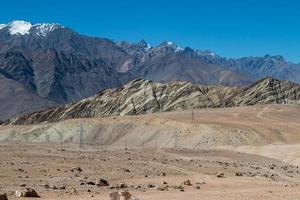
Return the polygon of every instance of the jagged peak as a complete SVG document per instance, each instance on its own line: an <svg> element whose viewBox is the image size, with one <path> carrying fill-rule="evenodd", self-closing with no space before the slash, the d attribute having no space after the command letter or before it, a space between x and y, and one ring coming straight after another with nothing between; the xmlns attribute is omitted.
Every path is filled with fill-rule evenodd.
<svg viewBox="0 0 300 200"><path fill-rule="evenodd" d="M184 51L184 48L183 48L179 46L175 43L170 41L165 41L161 42L158 46L158 48L167 47L171 48L173 51L178 52Z"/></svg>
<svg viewBox="0 0 300 200"><path fill-rule="evenodd" d="M143 49L146 51L147 51L151 49L152 47L150 44L143 39L136 44L139 45L145 48Z"/></svg>

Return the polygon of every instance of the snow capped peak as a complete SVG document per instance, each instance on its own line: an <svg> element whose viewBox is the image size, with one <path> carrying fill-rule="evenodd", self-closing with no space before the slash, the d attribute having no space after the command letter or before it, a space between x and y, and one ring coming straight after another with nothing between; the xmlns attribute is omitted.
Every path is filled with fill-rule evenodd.
<svg viewBox="0 0 300 200"><path fill-rule="evenodd" d="M9 33L12 35L24 35L32 33L36 34L38 36L45 36L50 32L58 28L59 27L63 27L58 24L48 24L46 23L42 24L40 23L32 25L30 22L28 22L21 20L16 20L11 22L10 22L7 24L0 24L0 30L6 28L8 28Z"/></svg>
<svg viewBox="0 0 300 200"><path fill-rule="evenodd" d="M168 46L173 46L175 44L172 42L168 41L166 42Z"/></svg>
<svg viewBox="0 0 300 200"><path fill-rule="evenodd" d="M184 49L173 42L168 41L164 41L158 46L161 47L170 47L173 51L178 52L184 51Z"/></svg>
<svg viewBox="0 0 300 200"><path fill-rule="evenodd" d="M10 22L7 26L9 27L9 30L10 34L14 35L19 34L17 35L22 35L29 34L29 30L30 30L32 26L30 22L28 22L20 20L18 20Z"/></svg>

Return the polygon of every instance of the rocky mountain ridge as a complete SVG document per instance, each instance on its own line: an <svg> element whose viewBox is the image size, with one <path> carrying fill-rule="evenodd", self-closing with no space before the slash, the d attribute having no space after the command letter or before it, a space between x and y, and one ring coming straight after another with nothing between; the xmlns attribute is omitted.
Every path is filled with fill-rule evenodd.
<svg viewBox="0 0 300 200"><path fill-rule="evenodd" d="M61 121L66 119L81 118L94 118L108 116L136 115L149 113L173 111L206 108L213 108L239 106L244 106L262 104L300 104L300 85L292 83L288 81L281 81L268 77L246 88L229 87L221 86L213 86L197 85L186 82L176 82L164 84L147 80L135 80L118 88L105 90L92 97L79 101L79 102L26 115L9 120L5 124L30 124Z"/></svg>

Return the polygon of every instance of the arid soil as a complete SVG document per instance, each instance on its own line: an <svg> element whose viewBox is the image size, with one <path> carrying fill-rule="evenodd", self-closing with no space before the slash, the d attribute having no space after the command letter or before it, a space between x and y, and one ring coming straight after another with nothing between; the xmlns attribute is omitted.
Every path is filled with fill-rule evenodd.
<svg viewBox="0 0 300 200"><path fill-rule="evenodd" d="M22 187L30 187L35 189L43 199L107 199L110 192L118 190L127 190L141 199L251 199L300 199L300 168L294 165L290 165L280 161L265 157L225 150L199 150L177 149L109 150L88 146L82 148L72 145L65 145L62 152L59 145L35 144L21 144L3 143L0 147L0 176L1 180L0 190L9 193L9 199L16 199L13 194L15 190L22 190ZM96 186L101 177L109 182L109 186ZM215 175L222 171L225 177L219 178ZM191 185L183 184L185 180L190 180Z"/></svg>

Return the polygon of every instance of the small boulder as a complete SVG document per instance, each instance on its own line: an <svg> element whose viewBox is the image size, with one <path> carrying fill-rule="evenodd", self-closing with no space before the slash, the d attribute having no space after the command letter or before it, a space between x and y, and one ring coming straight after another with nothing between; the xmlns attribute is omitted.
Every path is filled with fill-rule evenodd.
<svg viewBox="0 0 300 200"><path fill-rule="evenodd" d="M77 193L77 190L73 187L69 187L66 189L66 193L75 194Z"/></svg>
<svg viewBox="0 0 300 200"><path fill-rule="evenodd" d="M25 188L25 190L23 191L15 191L15 196L22 197L33 197L35 198L40 197L36 191L34 189L30 188Z"/></svg>
<svg viewBox="0 0 300 200"><path fill-rule="evenodd" d="M83 171L81 167L73 167L71 170L72 172L77 171L78 172L82 172Z"/></svg>
<svg viewBox="0 0 300 200"><path fill-rule="evenodd" d="M244 175L240 172L237 172L236 171L235 176L242 176Z"/></svg>
<svg viewBox="0 0 300 200"><path fill-rule="evenodd" d="M188 179L189 180L185 180L183 183L183 185L191 186L192 185L190 180Z"/></svg>
<svg viewBox="0 0 300 200"><path fill-rule="evenodd" d="M155 186L155 185L150 183L146 185L148 186L146 187L150 188L154 188Z"/></svg>
<svg viewBox="0 0 300 200"><path fill-rule="evenodd" d="M132 195L128 192L126 191L122 191L124 192L114 192L109 195L110 199L111 200L138 200L138 198Z"/></svg>
<svg viewBox="0 0 300 200"><path fill-rule="evenodd" d="M96 183L92 181L89 181L85 184L90 185L96 185Z"/></svg>
<svg viewBox="0 0 300 200"><path fill-rule="evenodd" d="M100 178L102 179L99 179L96 185L99 186L109 186L109 182L107 180Z"/></svg>
<svg viewBox="0 0 300 200"><path fill-rule="evenodd" d="M225 175L224 172L219 172L215 175L219 178L224 178Z"/></svg>

